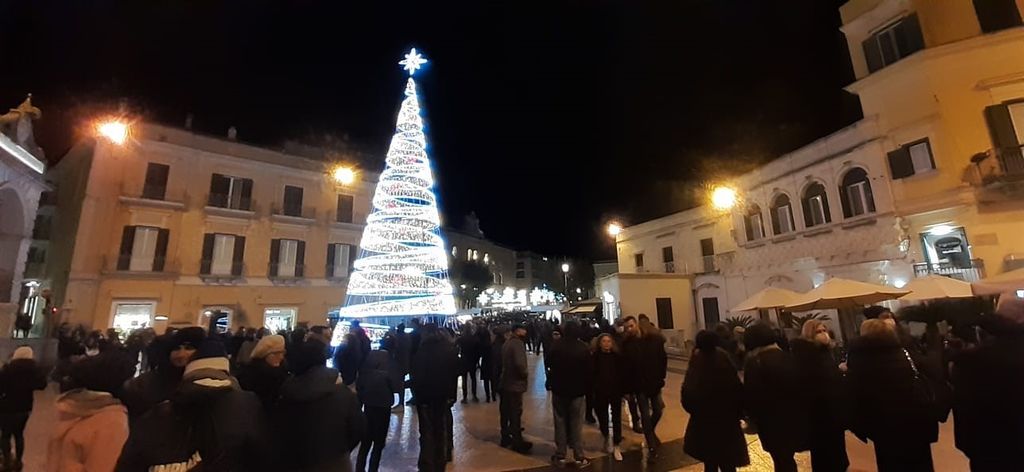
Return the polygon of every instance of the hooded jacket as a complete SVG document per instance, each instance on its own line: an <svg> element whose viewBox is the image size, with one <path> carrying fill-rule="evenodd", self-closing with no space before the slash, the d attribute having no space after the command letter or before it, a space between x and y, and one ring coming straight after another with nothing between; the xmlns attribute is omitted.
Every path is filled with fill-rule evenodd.
<svg viewBox="0 0 1024 472"><path fill-rule="evenodd" d="M170 401L159 404L135 422L117 467L117 472L151 472L156 470L221 471L274 471L268 451L267 429L260 402L254 394L241 390L236 380L223 370L211 368L192 368L198 362L192 361Z"/></svg>
<svg viewBox="0 0 1024 472"><path fill-rule="evenodd" d="M459 361L457 349L453 343L440 336L426 336L422 341L416 355L412 359L411 371L412 389L414 395L418 401L426 403L440 403L455 399L459 373Z"/></svg>
<svg viewBox="0 0 1024 472"><path fill-rule="evenodd" d="M500 390L516 393L523 393L527 390L528 378L528 369L525 344L518 336L513 336L506 341L502 347L501 361L502 367L499 385Z"/></svg>
<svg viewBox="0 0 1024 472"><path fill-rule="evenodd" d="M289 379L282 385L280 398L272 418L275 435L276 456L282 459L277 471L311 472L316 471L347 472L351 470L349 453L364 437L366 425L355 395L342 384L338 371L318 364Z"/></svg>
<svg viewBox="0 0 1024 472"><path fill-rule="evenodd" d="M264 358L259 358L253 358L250 362L239 367L237 378L241 388L257 395L266 411L270 411L278 399L281 386L290 375L283 365L276 367L267 364Z"/></svg>
<svg viewBox="0 0 1024 472"><path fill-rule="evenodd" d="M27 359L15 359L5 366L0 374L0 392L2 396L0 400L0 413L21 413L30 412L33 407L34 390L43 390L46 386L45 374L32 358Z"/></svg>
<svg viewBox="0 0 1024 472"><path fill-rule="evenodd" d="M356 384L356 388L359 400L366 405L380 407L391 407L394 400L394 395L401 387L395 383L396 378L391 369L392 358L387 350L376 350L371 352L365 361L360 371Z"/></svg>
<svg viewBox="0 0 1024 472"><path fill-rule="evenodd" d="M592 365L587 345L578 339L569 337L551 343L547 359L548 365L548 381L551 391L558 396L568 398L574 398L586 395L591 385L591 369Z"/></svg>
<svg viewBox="0 0 1024 472"><path fill-rule="evenodd" d="M123 445L128 437L128 425L126 408L109 393L82 389L76 389L67 392L59 397L56 404L58 421L48 446L46 471L51 472L106 472L114 470Z"/></svg>

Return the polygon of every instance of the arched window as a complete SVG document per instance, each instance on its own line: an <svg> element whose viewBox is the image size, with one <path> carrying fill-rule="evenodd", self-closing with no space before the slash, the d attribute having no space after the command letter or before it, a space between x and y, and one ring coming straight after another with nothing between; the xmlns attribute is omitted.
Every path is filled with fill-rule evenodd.
<svg viewBox="0 0 1024 472"><path fill-rule="evenodd" d="M869 179L865 170L861 168L853 168L844 175L840 188L841 201L845 218L849 218L875 212L875 205Z"/></svg>
<svg viewBox="0 0 1024 472"><path fill-rule="evenodd" d="M755 204L751 204L744 215L744 219L747 241L755 241L763 238L765 234L761 211L759 206Z"/></svg>
<svg viewBox="0 0 1024 472"><path fill-rule="evenodd" d="M809 228L831 222L831 218L825 186L818 182L814 182L805 189L801 200L805 223L805 227Z"/></svg>
<svg viewBox="0 0 1024 472"><path fill-rule="evenodd" d="M785 194L779 194L773 201L771 207L772 228L775 235L780 235L792 232L795 228L795 223L793 217L792 207L789 196Z"/></svg>

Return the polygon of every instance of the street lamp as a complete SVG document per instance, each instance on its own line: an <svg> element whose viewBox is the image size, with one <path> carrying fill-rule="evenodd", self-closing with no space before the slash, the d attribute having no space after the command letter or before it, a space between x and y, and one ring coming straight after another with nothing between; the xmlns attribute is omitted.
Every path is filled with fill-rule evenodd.
<svg viewBox="0 0 1024 472"><path fill-rule="evenodd" d="M355 172L352 168L344 166L337 166L332 172L332 176L335 181L336 182L341 185L350 185L354 182L356 177Z"/></svg>
<svg viewBox="0 0 1024 472"><path fill-rule="evenodd" d="M96 133L100 136L117 145L124 145L128 138L130 132L128 123L118 120L101 121L95 125Z"/></svg>
<svg viewBox="0 0 1024 472"><path fill-rule="evenodd" d="M561 264L561 269L563 273L564 277L564 281L565 293L568 297L569 290L568 292L568 275L570 268L570 264L566 262Z"/></svg>
<svg viewBox="0 0 1024 472"><path fill-rule="evenodd" d="M710 196L711 204L715 209L723 211L731 210L737 202L738 198L737 192L733 188L726 186L720 185L713 188Z"/></svg>
<svg viewBox="0 0 1024 472"><path fill-rule="evenodd" d="M606 230L609 235L613 237L617 236L622 232L623 228L621 224L614 221L607 224Z"/></svg>

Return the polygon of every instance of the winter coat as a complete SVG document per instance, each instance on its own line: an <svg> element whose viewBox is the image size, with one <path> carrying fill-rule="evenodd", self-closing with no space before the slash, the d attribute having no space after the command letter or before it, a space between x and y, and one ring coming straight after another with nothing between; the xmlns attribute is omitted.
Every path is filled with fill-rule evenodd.
<svg viewBox="0 0 1024 472"><path fill-rule="evenodd" d="M47 384L45 374L37 365L33 359L16 359L5 365L0 373L0 413L26 413L31 411L33 407L34 390L44 390Z"/></svg>
<svg viewBox="0 0 1024 472"><path fill-rule="evenodd" d="M848 420L848 404L845 381L830 347L816 342L801 338L790 340L791 353L799 376L799 384L803 389L808 404L813 406L813 412L809 417L809 431L812 436L838 430L845 431Z"/></svg>
<svg viewBox="0 0 1024 472"><path fill-rule="evenodd" d="M512 336L503 344L501 358L502 368L501 377L499 383L499 390L515 393L523 393L527 390L528 374L528 367L524 342L516 336Z"/></svg>
<svg viewBox="0 0 1024 472"><path fill-rule="evenodd" d="M59 397L56 404L57 414L57 423L48 445L46 471L51 472L108 472L113 471L124 444L129 434L127 412L124 406L109 393L80 389L76 389L67 392Z"/></svg>
<svg viewBox="0 0 1024 472"><path fill-rule="evenodd" d="M272 419L276 435L277 456L285 461L278 470L287 471L346 472L352 470L348 454L365 436L366 424L356 396L342 384L337 370L318 365L300 375L290 378L282 385L280 398Z"/></svg>
<svg viewBox="0 0 1024 472"><path fill-rule="evenodd" d="M474 335L464 334L455 339L458 346L460 355L460 366L462 372L468 372L476 369L480 359L478 338Z"/></svg>
<svg viewBox="0 0 1024 472"><path fill-rule="evenodd" d="M697 351L690 361L680 394L682 406L690 415L684 438L684 451L698 460L725 466L741 467L749 464L747 445L739 423L743 415L743 388L729 353L720 348L708 353Z"/></svg>
<svg viewBox="0 0 1024 472"><path fill-rule="evenodd" d="M421 342L416 355L412 358L411 370L412 392L417 401L427 404L435 403L444 403L456 398L456 392L460 365L457 350L453 342L437 337L428 337Z"/></svg>
<svg viewBox="0 0 1024 472"><path fill-rule="evenodd" d="M559 341L552 342L550 346L550 352L546 362L547 372L547 381L551 391L556 395L566 398L574 398L586 395L591 383L590 373L591 365L588 347L585 343L577 339L564 339Z"/></svg>
<svg viewBox="0 0 1024 472"><path fill-rule="evenodd" d="M132 420L140 417L160 403L170 399L180 383L182 375L184 369L167 366L146 372L125 382L121 398L127 408L129 415Z"/></svg>
<svg viewBox="0 0 1024 472"><path fill-rule="evenodd" d="M391 360L388 351L382 350L372 351L364 363L356 383L356 389L359 401L365 406L390 407L394 404L394 393L400 388L394 381L390 366Z"/></svg>
<svg viewBox="0 0 1024 472"><path fill-rule="evenodd" d="M477 333L478 346L480 361L480 376L481 380L493 380L493 357L491 337L490 331L482 327Z"/></svg>
<svg viewBox="0 0 1024 472"><path fill-rule="evenodd" d="M117 472L149 472L162 466L169 470L191 470L196 464L203 464L196 470L237 471L259 471L282 470L273 467L266 419L260 402L254 393L241 390L236 380L226 372L218 369L202 368L184 375L170 401L161 403L133 422L131 433L118 461Z"/></svg>
<svg viewBox="0 0 1024 472"><path fill-rule="evenodd" d="M664 347L666 340L660 333L650 333L637 338L625 338L621 348L628 366L627 374L624 383L627 393L634 393L653 394L664 387L667 373L667 355Z"/></svg>
<svg viewBox="0 0 1024 472"><path fill-rule="evenodd" d="M933 419L927 405L920 402L916 394L914 372L899 342L894 338L861 337L853 340L850 344L847 363L848 368L847 379L851 397L850 430L862 439L866 438L875 442L900 447L910 444L926 444L938 441L938 422Z"/></svg>
<svg viewBox="0 0 1024 472"><path fill-rule="evenodd" d="M257 358L239 367L237 378L239 384L242 389L254 393L259 399L265 411L269 412L275 405L279 397L281 385L291 376L283 364L277 367L273 367L266 363L265 358Z"/></svg>
<svg viewBox="0 0 1024 472"><path fill-rule="evenodd" d="M503 335L498 334L491 346L491 357L485 361L490 363L492 367L490 370L490 380L495 383L496 389L500 391L500 382L502 371L502 356L504 345L506 341Z"/></svg>
<svg viewBox="0 0 1024 472"><path fill-rule="evenodd" d="M345 385L350 385L355 382L360 368L365 358L363 353L362 338L352 331L344 336L344 342L338 347L335 356L335 367L339 370Z"/></svg>
<svg viewBox="0 0 1024 472"><path fill-rule="evenodd" d="M395 344L396 352L393 353L398 362L397 366L403 377L409 373L411 358L411 345L412 341L409 334L404 332L398 332L395 336L396 340Z"/></svg>
<svg viewBox="0 0 1024 472"><path fill-rule="evenodd" d="M800 384L800 376L790 353L781 350L777 345L774 344L752 350L746 358L744 372L744 405L751 420L755 423L763 447L766 451L788 454L808 449L808 408L804 394L804 386Z"/></svg>
<svg viewBox="0 0 1024 472"><path fill-rule="evenodd" d="M970 459L987 458L1014 457L1024 445L1024 345L1024 332L1004 334L975 348L964 351L954 363L952 371L955 445Z"/></svg>
<svg viewBox="0 0 1024 472"><path fill-rule="evenodd" d="M623 396L625 389L623 383L624 373L626 369L622 355L615 352L604 352L599 349L591 355L591 367L594 395L600 399L614 399Z"/></svg>

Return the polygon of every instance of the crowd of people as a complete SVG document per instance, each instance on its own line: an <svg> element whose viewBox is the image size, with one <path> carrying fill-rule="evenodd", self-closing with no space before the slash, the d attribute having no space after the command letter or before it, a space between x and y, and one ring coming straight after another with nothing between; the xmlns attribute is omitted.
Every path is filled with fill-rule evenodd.
<svg viewBox="0 0 1024 472"><path fill-rule="evenodd" d="M51 376L62 392L56 403L57 422L47 448L47 471L185 471L190 470L377 471L386 445L393 410L414 406L419 423L419 471L442 471L454 457L453 406L473 402L499 402L500 446L528 454L533 445L524 439L523 398L530 383L529 351L543 356L544 386L550 393L556 466L583 468L591 464L581 436L584 423L598 426L612 460L621 460L624 424L642 435L648 461L658 460L661 443L656 431L665 406L662 397L668 365L664 337L645 315L623 317L613 324L535 319L524 322L479 318L454 328L413 320L409 329L401 324L374 342L356 321L347 326L341 345L331 348L332 327L317 326L272 334L264 329L238 329L235 333L211 334L199 327L174 328L163 334L141 329L123 338L116 332L88 332L62 325L58 334L58 363ZM1014 471L1016 447L1024 444L1024 309L1024 300L1008 299L975 330L979 336L954 343L915 338L883 307L869 307L859 334L841 355L826 325L815 319L806 322L793 340L768 323L757 323L740 332L719 327L698 333L679 398L689 416L683 449L711 471L730 471L749 463L746 434L757 434L778 471L796 471L795 453L809 450L813 471L847 470L846 431L875 446L878 471L933 471L930 445L938 439L938 426L953 410L956 445L969 457L972 471ZM29 347L19 347L0 372L0 433L2 470L21 470L25 446L23 432L33 406L33 391L46 388L46 378Z"/></svg>

